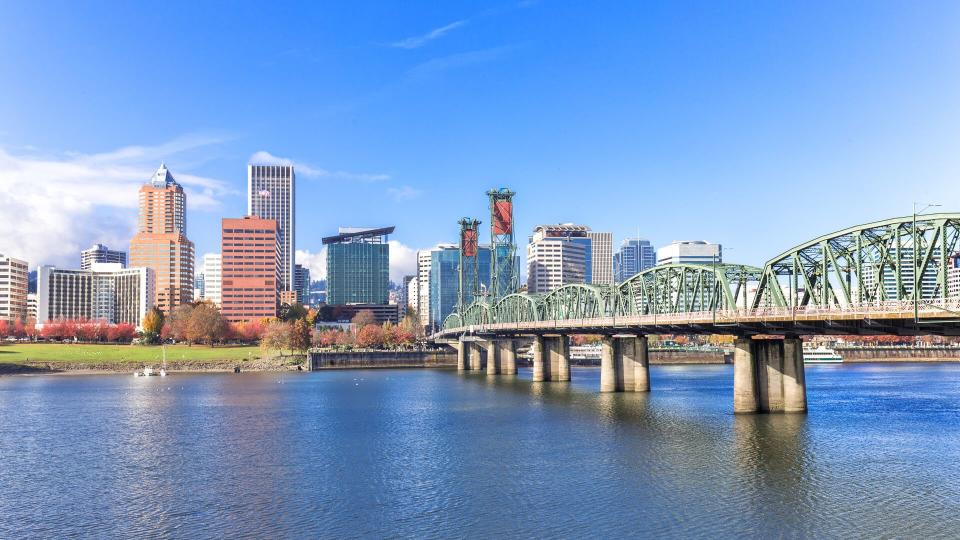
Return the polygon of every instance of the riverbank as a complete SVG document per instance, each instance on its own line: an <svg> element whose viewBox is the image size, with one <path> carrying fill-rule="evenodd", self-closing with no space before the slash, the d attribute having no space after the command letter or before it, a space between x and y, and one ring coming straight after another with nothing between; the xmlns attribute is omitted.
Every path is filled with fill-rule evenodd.
<svg viewBox="0 0 960 540"><path fill-rule="evenodd" d="M0 375L43 373L66 373L131 372L143 366L161 367L164 355L164 348L159 346L142 346L107 344L31 343L0 344ZM305 355L277 354L266 354L257 346L220 346L216 347L177 345L169 345L165 347L168 371L175 372L231 371L238 367L243 371L277 371L294 370L305 361Z"/></svg>

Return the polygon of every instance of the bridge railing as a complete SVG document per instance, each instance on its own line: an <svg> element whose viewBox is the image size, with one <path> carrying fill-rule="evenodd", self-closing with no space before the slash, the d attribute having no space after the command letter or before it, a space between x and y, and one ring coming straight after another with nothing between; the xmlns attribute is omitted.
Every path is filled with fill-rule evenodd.
<svg viewBox="0 0 960 540"><path fill-rule="evenodd" d="M913 300L898 300L829 307L810 306L741 308L726 310L662 314L611 316L576 319L563 319L527 322L491 323L448 329L438 335L495 331L548 330L556 328L568 331L582 328L586 334L592 329L644 326L672 326L712 324L719 325L735 325L742 322L785 321L801 319L837 319L906 318L913 317L915 310L922 317L956 318L960 323L960 297L943 300L921 300L915 304Z"/></svg>

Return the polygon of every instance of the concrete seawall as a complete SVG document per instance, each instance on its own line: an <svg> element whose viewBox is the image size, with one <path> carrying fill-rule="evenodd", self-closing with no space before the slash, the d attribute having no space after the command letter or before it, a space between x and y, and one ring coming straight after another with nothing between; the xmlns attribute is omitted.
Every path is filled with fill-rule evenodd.
<svg viewBox="0 0 960 540"><path fill-rule="evenodd" d="M457 363L457 357L455 351L437 350L424 351L330 351L310 352L310 370L331 369L369 368L387 368L416 367L420 368L437 367L455 367Z"/></svg>
<svg viewBox="0 0 960 540"><path fill-rule="evenodd" d="M838 347L837 351L843 358L844 362L854 363L859 362L953 362L960 361L960 348L950 347L889 348L885 347L864 347L850 348Z"/></svg>

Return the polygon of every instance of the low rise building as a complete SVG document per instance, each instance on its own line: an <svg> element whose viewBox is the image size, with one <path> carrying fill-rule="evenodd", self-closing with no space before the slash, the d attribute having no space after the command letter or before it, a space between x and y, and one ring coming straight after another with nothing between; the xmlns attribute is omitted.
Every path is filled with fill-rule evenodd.
<svg viewBox="0 0 960 540"><path fill-rule="evenodd" d="M140 328L148 310L154 306L155 280L153 269L147 267L125 268L118 263L93 263L90 270L59 269L50 265L41 266L38 271L37 309L36 322L41 325L49 321L60 319L85 319L102 321L113 324L128 323Z"/></svg>

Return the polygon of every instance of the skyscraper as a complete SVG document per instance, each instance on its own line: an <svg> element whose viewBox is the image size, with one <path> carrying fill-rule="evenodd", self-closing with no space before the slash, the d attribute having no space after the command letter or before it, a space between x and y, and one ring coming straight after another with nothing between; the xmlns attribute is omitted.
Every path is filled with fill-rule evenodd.
<svg viewBox="0 0 960 540"><path fill-rule="evenodd" d="M280 255L280 291L293 291L295 278L294 272L295 238L295 174L293 165L265 165L249 164L248 169L248 215L277 221Z"/></svg>
<svg viewBox="0 0 960 540"><path fill-rule="evenodd" d="M91 270L93 263L118 263L123 266L127 266L127 252L116 250L111 250L106 246L102 244L94 244L91 248L81 251L81 261L80 270Z"/></svg>
<svg viewBox="0 0 960 540"><path fill-rule="evenodd" d="M155 296L153 304L168 314L179 305L192 302L194 271L194 244L186 237L186 193L162 163L150 180L140 188L138 231L131 242L130 263L131 267L147 267L153 270L155 278Z"/></svg>
<svg viewBox="0 0 960 540"><path fill-rule="evenodd" d="M620 251L614 255L614 259L615 281L619 283L624 281L642 271L652 267L656 264L656 252L649 240L638 238L626 238L621 244Z"/></svg>
<svg viewBox="0 0 960 540"><path fill-rule="evenodd" d="M29 271L27 262L11 257L0 254L0 320L4 320L9 322L24 321L27 317L28 278Z"/></svg>
<svg viewBox="0 0 960 540"><path fill-rule="evenodd" d="M460 250L458 245L446 244L431 250L431 266L429 274L429 305L424 307L421 303L421 311L427 311L429 316L428 325L436 329L441 327L446 317L455 311L459 298L460 277L459 273L460 259ZM486 245L478 246L477 253L478 286L482 293L490 289L491 269L491 258L490 247ZM472 290L464 291L464 304L468 306L475 300Z"/></svg>
<svg viewBox="0 0 960 540"><path fill-rule="evenodd" d="M295 264L294 281L294 289L296 293L296 301L301 304L308 305L310 301L309 298L310 293L311 277L310 269L298 264Z"/></svg>
<svg viewBox="0 0 960 540"><path fill-rule="evenodd" d="M591 250L592 239L588 235L588 227L567 224L560 225L544 225L536 227L527 247L528 275L528 293L547 293L564 285L575 283L590 283L592 271Z"/></svg>
<svg viewBox="0 0 960 540"><path fill-rule="evenodd" d="M389 247L386 237L394 231L394 227L378 228L341 228L337 236L322 238L323 244L327 246L327 304L332 305L361 304L387 304L389 299Z"/></svg>
<svg viewBox="0 0 960 540"><path fill-rule="evenodd" d="M221 312L229 322L241 322L277 316L279 296L279 265L278 228L275 221L254 216L248 216L243 218L223 218L222 223L221 260Z"/></svg>
<svg viewBox="0 0 960 540"><path fill-rule="evenodd" d="M596 284L613 284L613 236L611 232L602 232L588 231L587 235L590 240L591 258L591 278L589 283Z"/></svg>
<svg viewBox="0 0 960 540"><path fill-rule="evenodd" d="M204 293L203 294L204 299L209 301L220 307L222 299L221 295L222 277L222 259L220 253L206 253L203 258Z"/></svg>

